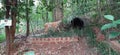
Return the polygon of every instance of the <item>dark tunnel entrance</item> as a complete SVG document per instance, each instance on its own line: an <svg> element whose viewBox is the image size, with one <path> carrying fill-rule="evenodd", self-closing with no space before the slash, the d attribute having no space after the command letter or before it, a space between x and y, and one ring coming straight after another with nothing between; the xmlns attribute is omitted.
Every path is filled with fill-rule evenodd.
<svg viewBox="0 0 120 55"><path fill-rule="evenodd" d="M81 19L77 17L76 17L72 19L71 22L71 27L74 28L82 29L84 26L84 21Z"/></svg>

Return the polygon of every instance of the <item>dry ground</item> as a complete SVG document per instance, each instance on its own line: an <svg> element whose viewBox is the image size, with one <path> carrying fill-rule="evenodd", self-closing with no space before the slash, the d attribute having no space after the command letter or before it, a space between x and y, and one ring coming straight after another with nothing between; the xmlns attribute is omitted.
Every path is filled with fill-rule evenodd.
<svg viewBox="0 0 120 55"><path fill-rule="evenodd" d="M29 42L25 43L24 44L21 48L21 50L23 50L27 48L28 49L34 49L34 50L36 54L37 55L99 55L97 50L95 49L97 48L89 48L88 46L85 38L79 38L79 41L73 42L64 42L66 43L61 42L57 43L53 43L47 44L49 43L35 44L29 44ZM19 52L18 50L17 53L20 52L21 52L19 48Z"/></svg>

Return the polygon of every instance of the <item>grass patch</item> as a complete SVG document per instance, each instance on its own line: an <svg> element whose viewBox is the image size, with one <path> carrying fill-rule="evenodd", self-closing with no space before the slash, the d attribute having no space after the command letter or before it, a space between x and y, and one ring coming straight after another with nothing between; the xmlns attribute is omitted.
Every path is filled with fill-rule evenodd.
<svg viewBox="0 0 120 55"><path fill-rule="evenodd" d="M72 29L70 30L58 32L55 32L51 30L49 30L49 32L47 34L39 36L41 38L54 37L68 37L77 36L81 36L82 34L81 35L82 30L76 29Z"/></svg>

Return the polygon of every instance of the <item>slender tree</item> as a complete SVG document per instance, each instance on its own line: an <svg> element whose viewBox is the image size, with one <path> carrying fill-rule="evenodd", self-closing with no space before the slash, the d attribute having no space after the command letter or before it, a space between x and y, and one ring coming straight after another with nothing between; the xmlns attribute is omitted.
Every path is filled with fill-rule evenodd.
<svg viewBox="0 0 120 55"><path fill-rule="evenodd" d="M28 36L30 31L29 30L29 25L30 27L29 22L30 18L29 20L29 14L28 5L29 1L27 0L26 1L26 18L27 24L26 28L27 28L26 32L26 36Z"/></svg>

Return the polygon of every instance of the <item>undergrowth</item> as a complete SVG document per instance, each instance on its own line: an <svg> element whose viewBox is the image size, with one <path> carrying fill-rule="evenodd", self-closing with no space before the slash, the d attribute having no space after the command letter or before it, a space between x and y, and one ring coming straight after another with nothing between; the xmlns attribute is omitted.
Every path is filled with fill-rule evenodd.
<svg viewBox="0 0 120 55"><path fill-rule="evenodd" d="M83 37L87 38L88 45L91 47L93 47L97 48L97 50L100 54L101 55L119 55L119 53L113 50L109 45L110 44L103 42L105 41L98 42L96 39L96 34L93 32L92 27L87 27L85 28L81 29L83 30L75 29L71 29L66 31L56 32L55 32L51 30L49 30L48 34L39 36L41 38L54 37L71 37L76 36Z"/></svg>
<svg viewBox="0 0 120 55"><path fill-rule="evenodd" d="M53 37L68 37L77 36L81 36L82 34L82 30L76 29L69 29L71 30L61 31L59 32L55 31L57 32L50 30L49 31L47 34L39 36L40 38Z"/></svg>
<svg viewBox="0 0 120 55"><path fill-rule="evenodd" d="M96 47L98 51L100 54L101 55L119 55L119 53L113 50L109 45L110 44L103 42L105 41L98 42L96 39L96 37L93 31L92 32L92 28L89 28L85 31L88 31L86 33L88 37L87 38L88 45L91 47Z"/></svg>
<svg viewBox="0 0 120 55"><path fill-rule="evenodd" d="M6 40L4 39L6 39L4 34L0 34L0 43L4 41Z"/></svg>

